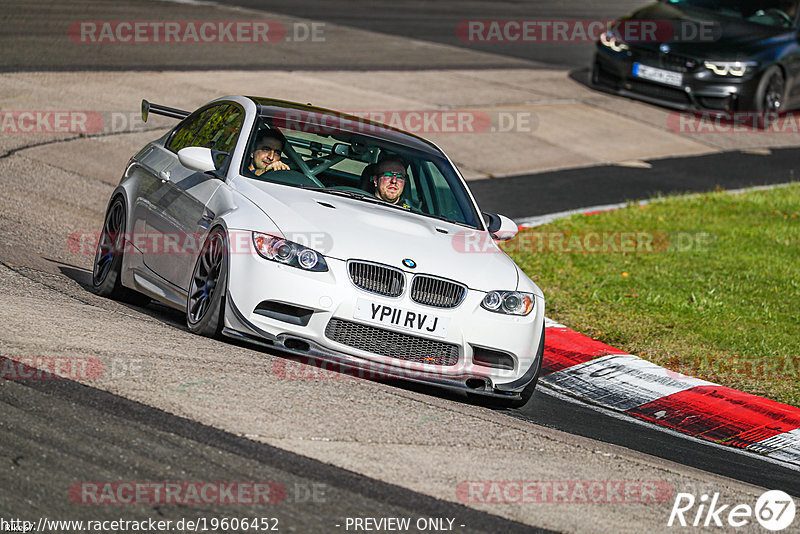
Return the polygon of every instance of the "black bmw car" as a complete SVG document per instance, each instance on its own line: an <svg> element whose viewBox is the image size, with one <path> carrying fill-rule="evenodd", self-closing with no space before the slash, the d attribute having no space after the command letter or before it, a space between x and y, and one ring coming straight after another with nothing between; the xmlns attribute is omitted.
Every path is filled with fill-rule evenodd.
<svg viewBox="0 0 800 534"><path fill-rule="evenodd" d="M800 107L800 30L798 26L798 0L662 0L644 7L611 25L598 42L592 72L592 85L619 94L682 110L706 110L725 113L750 112L761 114L780 112Z"/></svg>

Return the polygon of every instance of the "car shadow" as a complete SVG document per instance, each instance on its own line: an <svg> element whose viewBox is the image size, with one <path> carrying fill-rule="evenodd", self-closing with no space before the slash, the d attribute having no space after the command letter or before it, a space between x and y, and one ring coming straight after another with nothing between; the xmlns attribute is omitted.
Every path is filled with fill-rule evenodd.
<svg viewBox="0 0 800 534"><path fill-rule="evenodd" d="M590 68L586 67L574 69L568 72L568 78L572 80L581 85L593 90L600 90L600 88L593 86L590 82Z"/></svg>
<svg viewBox="0 0 800 534"><path fill-rule="evenodd" d="M642 101L623 95L616 94L608 88L600 85L596 85L591 82L591 69L588 67L582 67L568 71L568 78L574 82L596 93L615 97L620 99L624 99L629 101L640 102L644 104L649 104L648 102ZM651 104L657 107L662 107L655 104Z"/></svg>
<svg viewBox="0 0 800 534"><path fill-rule="evenodd" d="M188 331L185 321L185 314L178 310L171 308L153 300L147 306L139 306L117 300L113 300L118 304L130 309L146 315L150 317L164 322L181 330ZM92 273L86 269L49 258L43 258L55 265L61 274L73 281L88 293L97 297L93 290Z"/></svg>
<svg viewBox="0 0 800 534"><path fill-rule="evenodd" d="M400 379L366 371L350 368L331 361L309 356L303 356L281 350L277 347L271 348L235 338L219 337L219 341L230 345L281 358L282 363L275 366L273 370L281 379L316 379L320 380L337 379L355 379L359 378L385 384L398 389L466 404L481 405L480 400L467 395L463 392ZM181 330L188 332L184 312L164 305L156 301L151 301L147 306L138 306L115 300L114 302ZM86 269L49 258L44 258L56 266L62 275L73 281L88 293L96 297L92 287L92 273Z"/></svg>

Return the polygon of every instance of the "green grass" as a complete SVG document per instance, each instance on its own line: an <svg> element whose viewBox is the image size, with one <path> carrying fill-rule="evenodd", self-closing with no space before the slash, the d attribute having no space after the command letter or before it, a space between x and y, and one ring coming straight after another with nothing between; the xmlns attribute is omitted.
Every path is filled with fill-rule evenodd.
<svg viewBox="0 0 800 534"><path fill-rule="evenodd" d="M545 292L548 316L594 338L678 372L687 374L800 407L800 183L771 190L734 194L716 192L702 195L660 198L645 206L633 205L611 212L588 216L579 215L524 232L503 247ZM630 245L625 251L620 244Z"/></svg>

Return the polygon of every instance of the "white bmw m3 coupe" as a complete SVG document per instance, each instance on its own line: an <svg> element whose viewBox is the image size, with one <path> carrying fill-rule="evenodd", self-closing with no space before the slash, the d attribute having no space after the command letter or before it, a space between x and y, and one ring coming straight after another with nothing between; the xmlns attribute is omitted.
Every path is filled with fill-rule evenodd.
<svg viewBox="0 0 800 534"><path fill-rule="evenodd" d="M519 407L529 401L537 382L544 346L544 298L542 292L494 242L514 238L518 228L509 218L480 211L465 182L450 159L433 143L404 131L347 114L295 103L263 98L234 96L217 99L192 113L142 101L143 119L151 112L179 119L177 126L133 155L109 202L94 261L93 286L100 295L142 304L154 299L185 312L189 330L205 336L224 335L384 377L405 379L461 390L492 405Z"/></svg>

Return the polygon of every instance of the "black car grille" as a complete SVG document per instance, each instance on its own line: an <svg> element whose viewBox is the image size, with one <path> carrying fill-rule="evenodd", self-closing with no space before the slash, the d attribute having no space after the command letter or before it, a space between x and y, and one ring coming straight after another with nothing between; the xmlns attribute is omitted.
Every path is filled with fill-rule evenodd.
<svg viewBox="0 0 800 534"><path fill-rule="evenodd" d="M679 104L689 104L690 100L685 91L678 89L635 80L629 80L626 84L626 88L634 92L671 102Z"/></svg>
<svg viewBox="0 0 800 534"><path fill-rule="evenodd" d="M734 100L731 96L719 97L696 96L697 99L701 107L706 109L724 111L731 111L734 107Z"/></svg>
<svg viewBox="0 0 800 534"><path fill-rule="evenodd" d="M384 356L402 360L434 365L447 366L453 366L458 362L459 354L459 349L457 345L423 338L334 318L328 324L325 331L325 336L336 342L364 351Z"/></svg>
<svg viewBox="0 0 800 534"><path fill-rule="evenodd" d="M635 48L631 47L631 60L644 63L648 65L665 69L676 72L686 73L695 69L699 64L697 60L684 56L668 53L666 54L659 51L643 48Z"/></svg>
<svg viewBox="0 0 800 534"><path fill-rule="evenodd" d="M398 269L368 262L356 261L351 261L348 266L348 269L351 280L356 286L367 291L386 296L395 297L401 295L404 289L405 277L404 273Z"/></svg>
<svg viewBox="0 0 800 534"><path fill-rule="evenodd" d="M424 275L418 275L413 278L411 293L411 299L418 303L431 306L443 308L452 308L458 306L461 302L466 294L467 289L464 285L451 281L435 277Z"/></svg>
<svg viewBox="0 0 800 534"><path fill-rule="evenodd" d="M621 78L615 73L604 69L601 65L597 65L597 76L595 80L594 80L596 84L612 88L613 89L617 90L620 82L621 82Z"/></svg>

